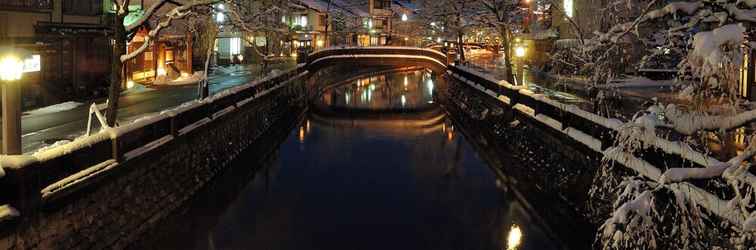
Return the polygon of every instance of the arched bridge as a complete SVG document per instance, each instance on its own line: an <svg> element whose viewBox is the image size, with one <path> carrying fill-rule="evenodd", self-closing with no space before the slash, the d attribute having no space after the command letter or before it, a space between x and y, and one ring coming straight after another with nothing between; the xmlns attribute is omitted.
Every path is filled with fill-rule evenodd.
<svg viewBox="0 0 756 250"><path fill-rule="evenodd" d="M424 66L439 71L445 71L448 64L447 56L437 50L409 47L351 47L347 48L334 48L317 51L309 54L306 62L307 68L311 73L321 68L341 63L346 63L358 65L379 65L402 66Z"/></svg>

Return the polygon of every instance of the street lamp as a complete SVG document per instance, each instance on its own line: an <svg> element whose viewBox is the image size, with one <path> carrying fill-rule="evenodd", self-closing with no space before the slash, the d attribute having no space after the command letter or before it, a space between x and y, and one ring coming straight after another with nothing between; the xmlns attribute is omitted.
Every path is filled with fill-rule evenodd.
<svg viewBox="0 0 756 250"><path fill-rule="evenodd" d="M526 51L524 47L520 46L519 46L515 48L515 56L518 57L524 57L526 55Z"/></svg>
<svg viewBox="0 0 756 250"><path fill-rule="evenodd" d="M0 50L0 80L2 83L2 139L3 153L7 155L17 155L22 153L21 148L21 134L20 85L19 81L22 77L24 69L24 63L20 51L14 51L10 49Z"/></svg>

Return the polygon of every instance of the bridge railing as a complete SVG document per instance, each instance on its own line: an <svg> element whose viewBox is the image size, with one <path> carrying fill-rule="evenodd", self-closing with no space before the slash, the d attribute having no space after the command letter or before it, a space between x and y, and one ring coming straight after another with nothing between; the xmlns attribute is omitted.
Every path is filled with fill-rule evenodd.
<svg viewBox="0 0 756 250"><path fill-rule="evenodd" d="M308 55L307 64L309 65L321 59L334 56L355 55L385 55L408 56L420 56L433 59L444 65L448 64L446 55L436 50L411 47L396 47L384 46L382 47L358 47L336 48L326 49L313 52Z"/></svg>
<svg viewBox="0 0 756 250"><path fill-rule="evenodd" d="M301 66L273 77L269 77L238 86L214 95L202 101L191 101L157 115L141 118L131 123L115 128L106 129L93 135L81 138L66 144L29 155L13 156L4 156L0 158L0 165L6 174L0 180L0 205L9 204L22 213L37 211L39 207L64 197L91 184L95 179L104 177L118 169L119 165L154 149L165 143L189 133L226 113L234 110L250 101L285 85L288 81L307 72Z"/></svg>

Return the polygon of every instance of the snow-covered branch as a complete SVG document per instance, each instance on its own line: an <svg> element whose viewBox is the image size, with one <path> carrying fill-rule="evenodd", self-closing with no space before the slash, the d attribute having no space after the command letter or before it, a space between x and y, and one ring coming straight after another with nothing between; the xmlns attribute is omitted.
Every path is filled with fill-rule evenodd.
<svg viewBox="0 0 756 250"><path fill-rule="evenodd" d="M160 9L167 3L176 3L175 1L167 0L158 0L145 10L141 17L125 27L127 32L133 32L143 25L148 22L151 17L155 16ZM222 2L222 0L193 0L182 4L176 8L183 9L179 11L187 10L193 7L203 5L209 5ZM128 12L128 8L124 11Z"/></svg>

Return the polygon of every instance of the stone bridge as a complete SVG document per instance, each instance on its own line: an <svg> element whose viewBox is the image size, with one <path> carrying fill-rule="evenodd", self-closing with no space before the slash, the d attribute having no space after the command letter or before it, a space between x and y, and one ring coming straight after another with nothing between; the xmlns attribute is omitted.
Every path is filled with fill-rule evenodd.
<svg viewBox="0 0 756 250"><path fill-rule="evenodd" d="M337 64L345 63L359 65L404 66L421 66L426 67L438 72L444 72L449 64L449 60L446 55L436 50L410 47L351 47L347 48L336 48L320 50L309 54L306 59L306 67L310 72L314 72L322 68Z"/></svg>

